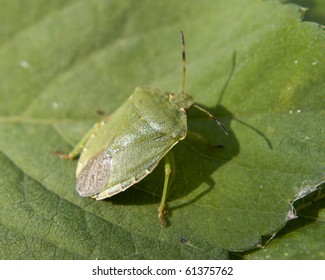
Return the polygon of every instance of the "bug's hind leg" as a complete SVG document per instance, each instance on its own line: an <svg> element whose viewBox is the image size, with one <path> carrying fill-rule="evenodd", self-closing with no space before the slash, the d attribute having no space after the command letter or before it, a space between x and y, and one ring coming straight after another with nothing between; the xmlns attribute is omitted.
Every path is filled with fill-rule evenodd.
<svg viewBox="0 0 325 280"><path fill-rule="evenodd" d="M174 157L172 151L171 151L164 157L165 163L164 169L165 171L165 177L163 191L161 200L160 205L158 209L158 216L161 222L162 227L166 227L166 219L168 216L166 201L168 189L172 182L175 169Z"/></svg>
<svg viewBox="0 0 325 280"><path fill-rule="evenodd" d="M110 115L106 112L102 110L98 109L97 111L96 109L96 114L103 117L105 121L106 120L108 119Z"/></svg>

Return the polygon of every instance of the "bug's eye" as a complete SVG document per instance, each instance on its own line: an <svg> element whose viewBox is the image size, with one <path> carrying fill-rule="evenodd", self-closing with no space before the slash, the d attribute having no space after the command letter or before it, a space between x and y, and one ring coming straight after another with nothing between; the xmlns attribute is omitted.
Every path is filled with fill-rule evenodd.
<svg viewBox="0 0 325 280"><path fill-rule="evenodd" d="M175 96L175 94L173 93L169 93L168 96L170 102Z"/></svg>

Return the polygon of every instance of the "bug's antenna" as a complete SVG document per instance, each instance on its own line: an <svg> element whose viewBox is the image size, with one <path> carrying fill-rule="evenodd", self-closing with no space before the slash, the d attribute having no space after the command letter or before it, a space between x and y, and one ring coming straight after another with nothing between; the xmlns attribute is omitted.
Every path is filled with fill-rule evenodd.
<svg viewBox="0 0 325 280"><path fill-rule="evenodd" d="M185 90L185 85L186 63L185 46L185 41L183 32L181 31L180 33L182 45L182 60L183 64L182 77L182 88L181 86L182 90L181 93L184 94Z"/></svg>
<svg viewBox="0 0 325 280"><path fill-rule="evenodd" d="M197 108L199 110L207 115L219 125L222 129L227 136L229 134L228 131L222 123L213 115L209 112L204 109L198 105L197 104L193 104L193 107Z"/></svg>

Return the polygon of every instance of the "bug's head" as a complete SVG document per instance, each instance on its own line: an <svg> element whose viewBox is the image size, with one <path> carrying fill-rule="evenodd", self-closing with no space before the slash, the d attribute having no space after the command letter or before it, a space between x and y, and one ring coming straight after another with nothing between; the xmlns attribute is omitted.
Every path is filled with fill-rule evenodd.
<svg viewBox="0 0 325 280"><path fill-rule="evenodd" d="M174 104L180 109L184 109L186 112L194 103L194 99L189 95L184 93L180 94L170 93L168 94L169 102Z"/></svg>

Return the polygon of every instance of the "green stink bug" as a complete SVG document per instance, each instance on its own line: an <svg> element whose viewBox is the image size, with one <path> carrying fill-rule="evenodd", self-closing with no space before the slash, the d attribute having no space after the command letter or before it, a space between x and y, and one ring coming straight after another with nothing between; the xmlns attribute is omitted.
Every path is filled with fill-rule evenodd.
<svg viewBox="0 0 325 280"><path fill-rule="evenodd" d="M80 154L79 160L76 172L78 193L82 196L89 196L99 200L115 195L125 190L141 180L153 171L163 157L165 161L165 179L162 197L158 212L162 226L166 225L165 218L167 214L166 205L166 196L174 161L171 149L181 140L188 136L193 136L204 141L203 137L192 133L187 130L187 112L189 108L194 107L206 114L215 121L223 130L227 134L225 127L211 114L196 104L191 96L184 92L186 64L184 35L181 31L183 68L182 83L182 91L178 94L142 87L137 87L127 101L108 118L97 124L89 131L69 154L56 151L54 152L64 158L73 159Z"/></svg>

